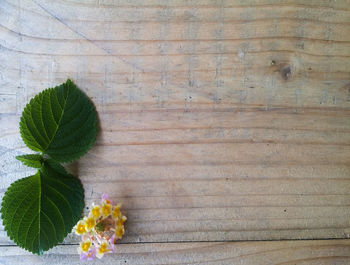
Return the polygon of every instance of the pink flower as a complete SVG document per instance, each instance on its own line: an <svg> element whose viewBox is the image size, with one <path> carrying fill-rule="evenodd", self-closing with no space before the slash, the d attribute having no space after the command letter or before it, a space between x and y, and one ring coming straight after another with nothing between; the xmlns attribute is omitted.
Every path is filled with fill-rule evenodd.
<svg viewBox="0 0 350 265"><path fill-rule="evenodd" d="M113 235L108 241L110 245L111 252L114 252L115 246L114 242L115 238L115 234L113 234Z"/></svg>
<svg viewBox="0 0 350 265"><path fill-rule="evenodd" d="M80 255L80 259L81 261L92 260L96 257L96 248L92 248L86 253L82 252Z"/></svg>
<svg viewBox="0 0 350 265"><path fill-rule="evenodd" d="M104 193L104 195L103 193L101 197L102 203L108 202L106 203L110 204L114 204L112 200L110 199L108 195Z"/></svg>

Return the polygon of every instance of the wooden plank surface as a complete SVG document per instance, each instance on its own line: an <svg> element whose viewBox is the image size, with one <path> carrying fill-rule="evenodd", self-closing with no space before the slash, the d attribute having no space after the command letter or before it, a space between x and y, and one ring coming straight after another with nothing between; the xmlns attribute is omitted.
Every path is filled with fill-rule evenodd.
<svg viewBox="0 0 350 265"><path fill-rule="evenodd" d="M314 240L312 241L300 241L262 242L208 243L167 243L159 244L155 243L149 244L142 243L136 244L125 244L117 245L116 252L104 257L102 261L96 260L85 264L104 264L108 265L129 264L213 264L231 265L234 264L257 265L307 265L350 264L350 244L349 240L334 240L320 241ZM68 245L56 247L40 257L29 254L23 250L16 247L1 247L0 258L0 264L4 265L23 264L49 264L54 265L65 264L76 265L81 263L74 247Z"/></svg>
<svg viewBox="0 0 350 265"><path fill-rule="evenodd" d="M176 246L190 248L203 241L349 238L350 231L350 1L255 0L244 1L214 0L132 1L92 0L81 1L15 0L0 0L0 197L12 181L33 172L15 160L14 156L28 151L19 137L18 124L22 109L32 96L46 87L55 86L69 77L93 99L99 113L100 131L96 146L69 169L80 177L84 185L87 205L97 200L104 191L123 204L129 221L123 242L132 244L123 246L124 250L148 248L148 243L178 242ZM0 226L0 244L17 253L11 241ZM227 243L231 254L237 245L244 250L246 244ZM77 244L79 238L70 235L64 244ZM318 242L304 241L304 245L311 251ZM160 250L173 248L174 244L154 245ZM339 253L348 248L348 241L333 241L343 245ZM321 241L324 254L329 243ZM216 244L213 248L223 255L223 251ZM276 243L266 243L266 247L277 247ZM344 257L340 257L338 264L346 264ZM264 248L264 243L258 243L257 249ZM62 245L57 252L70 248ZM19 261L20 257L5 258ZM211 243L203 243L205 248Z"/></svg>

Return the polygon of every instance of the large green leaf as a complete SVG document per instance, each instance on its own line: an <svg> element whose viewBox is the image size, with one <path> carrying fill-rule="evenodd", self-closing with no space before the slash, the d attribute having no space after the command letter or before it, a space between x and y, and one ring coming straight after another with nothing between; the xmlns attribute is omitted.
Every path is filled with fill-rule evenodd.
<svg viewBox="0 0 350 265"><path fill-rule="evenodd" d="M9 237L16 242L16 244L35 254L40 254L63 241L64 237L70 232L79 219L84 204L83 189L79 179L72 175L56 170L52 164L45 161L37 174L19 180L11 184L4 195L2 203L1 212L4 227Z"/></svg>
<svg viewBox="0 0 350 265"><path fill-rule="evenodd" d="M33 150L41 152L60 162L70 162L76 160L87 152L96 140L97 130L97 117L95 109L92 103L86 95L76 87L76 86L69 78L65 83L54 88L50 88L43 91L30 100L23 111L20 123L20 130L22 138L26 145Z"/></svg>

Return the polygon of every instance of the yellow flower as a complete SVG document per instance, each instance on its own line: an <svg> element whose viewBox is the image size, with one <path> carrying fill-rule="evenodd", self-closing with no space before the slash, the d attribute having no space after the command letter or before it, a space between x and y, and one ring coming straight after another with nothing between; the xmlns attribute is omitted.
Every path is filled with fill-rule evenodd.
<svg viewBox="0 0 350 265"><path fill-rule="evenodd" d="M123 225L127 219L126 216L121 216L123 217L119 217L116 225L118 226L118 227Z"/></svg>
<svg viewBox="0 0 350 265"><path fill-rule="evenodd" d="M80 245L78 249L78 253L81 254L83 251L84 253L88 252L91 246L91 241L88 239L80 243Z"/></svg>
<svg viewBox="0 0 350 265"><path fill-rule="evenodd" d="M98 249L97 250L96 257L100 259L101 258L102 258L104 254L111 251L111 250L107 241L103 241L100 245Z"/></svg>
<svg viewBox="0 0 350 265"><path fill-rule="evenodd" d="M80 220L76 226L76 228L75 233L79 235L85 234L86 232L85 222L82 219L81 222Z"/></svg>
<svg viewBox="0 0 350 265"><path fill-rule="evenodd" d="M110 215L112 207L112 205L110 204L103 204L103 206L101 208L102 213L105 218L107 216Z"/></svg>
<svg viewBox="0 0 350 265"><path fill-rule="evenodd" d="M122 224L121 226L117 226L117 228L115 234L115 239L121 239L124 234L125 230L124 231L124 227Z"/></svg>
<svg viewBox="0 0 350 265"><path fill-rule="evenodd" d="M120 210L121 204L117 204L119 205L116 205L112 211L112 217L115 219L119 218L121 216L121 212Z"/></svg>
<svg viewBox="0 0 350 265"><path fill-rule="evenodd" d="M92 204L92 207L88 215L78 222L75 228L75 233L82 236L82 241L78 248L81 260L91 260L96 257L100 259L104 256L105 253L114 252L114 244L115 240L121 239L125 233L124 224L127 219L121 211L121 204L116 205L108 199L108 195L103 194L101 204Z"/></svg>
<svg viewBox="0 0 350 265"><path fill-rule="evenodd" d="M92 217L89 217L85 219L85 223L86 229L88 232L92 230L91 229L95 226L95 221L94 217L90 216Z"/></svg>
<svg viewBox="0 0 350 265"><path fill-rule="evenodd" d="M96 205L91 209L91 210L90 214L96 219L100 217L101 215L101 211L100 206Z"/></svg>

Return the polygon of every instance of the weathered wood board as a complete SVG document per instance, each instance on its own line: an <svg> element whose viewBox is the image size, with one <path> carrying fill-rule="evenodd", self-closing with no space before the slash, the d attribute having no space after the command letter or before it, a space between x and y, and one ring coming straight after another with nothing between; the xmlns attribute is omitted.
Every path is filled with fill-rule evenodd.
<svg viewBox="0 0 350 265"><path fill-rule="evenodd" d="M14 180L32 172L13 157L28 151L19 136L18 123L22 109L33 95L45 88L57 85L69 77L94 100L99 114L100 130L96 146L82 159L69 167L84 183L87 206L98 199L104 191L122 203L129 219L126 234L121 249L140 251L151 243L178 242L154 246L161 251L174 248L213 248L219 260L224 251L217 243L194 243L200 241L214 241L348 238L350 234L350 0L328 1L275 0L247 1L211 0L138 1L86 0L52 1L44 0L0 0L0 197ZM265 249L264 243L227 243L228 253L235 253L235 248ZM1 250L18 253L1 226L0 239ZM304 241L305 253L316 244L325 254L334 247L326 242ZM349 241L340 241L340 253L348 253ZM17 257L3 256L5 261L21 261L22 253ZM77 244L78 238L71 235L64 243ZM141 263L137 255L128 261L132 264ZM67 251L72 254L69 246L60 246L57 251ZM291 255L279 263L287 264L294 259ZM347 264L349 256L343 256L338 263ZM280 243L265 243L267 248L275 248ZM329 264L326 255L324 260L313 264ZM155 264L147 254L145 262ZM164 263L173 262L173 258L164 258ZM192 262L210 261L201 258ZM178 262L189 263L184 257ZM248 259L247 264L258 264ZM284 245L300 243L286 242Z"/></svg>
<svg viewBox="0 0 350 265"><path fill-rule="evenodd" d="M105 257L101 260L96 260L85 264L123 265L128 264L213 264L233 265L231 264L262 265L270 264L279 265L317 265L340 264L350 264L350 240L333 240L321 241L313 240L311 241L298 241L290 242L286 241L272 242L245 242L227 243L219 242L186 243L155 243L147 244L143 243L131 244L121 244L116 248L116 252ZM0 252L0 264L6 265L21 264L34 264L38 265L47 264L53 265L68 264L73 265L78 264L82 264L77 256L75 247L66 245L57 247L40 257L29 254L23 250L15 247L3 247L4 252Z"/></svg>

